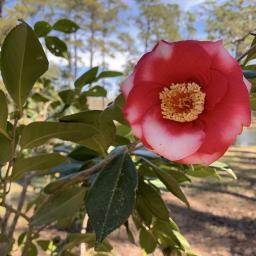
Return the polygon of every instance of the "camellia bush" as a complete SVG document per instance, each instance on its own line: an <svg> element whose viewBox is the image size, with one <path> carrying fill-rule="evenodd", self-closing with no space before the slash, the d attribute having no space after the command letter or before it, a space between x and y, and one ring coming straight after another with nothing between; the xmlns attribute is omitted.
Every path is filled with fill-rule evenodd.
<svg viewBox="0 0 256 256"><path fill-rule="evenodd" d="M88 109L87 97L106 97L106 89L100 85L103 79L122 76L120 72L103 70L98 67L93 67L75 80L73 88L57 91L52 82L44 73L48 70L48 62L44 49L57 56L68 56L67 45L56 36L51 36L52 31L63 33L73 33L80 27L68 19L62 19L51 25L44 21L37 22L33 29L23 21L8 33L1 48L1 75L5 86L0 92L0 157L1 179L1 217L0 256L11 255L18 251L21 256L34 256L40 251L51 255L66 256L79 255L79 246L85 243L84 255L113 255L113 249L106 237L113 231L122 227L127 233L127 239L132 243L136 243L148 254L158 250L165 255L178 255L193 256L188 243L173 220L161 194L163 188L189 207L189 203L181 188L181 184L191 182L191 177L215 177L219 179L221 175L236 176L228 166L217 161L234 141L244 126L249 126L251 117L249 92L255 77L255 65L247 65L256 55L256 38L250 48L237 61L224 49L221 42L182 41L171 43L164 41L159 42L151 52L147 53L141 58L130 76L122 83L120 95L103 110ZM17 203L13 204L11 190L18 183L23 188L17 196ZM60 231L60 236L51 235L51 228ZM26 223L22 230L18 226L19 219ZM46 240L44 230L49 231ZM256 100L251 96L252 106Z"/></svg>

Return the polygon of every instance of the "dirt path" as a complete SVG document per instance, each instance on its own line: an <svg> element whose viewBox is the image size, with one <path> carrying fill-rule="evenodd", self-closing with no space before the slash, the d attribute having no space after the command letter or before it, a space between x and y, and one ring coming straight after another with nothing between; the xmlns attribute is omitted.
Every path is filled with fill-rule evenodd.
<svg viewBox="0 0 256 256"><path fill-rule="evenodd" d="M220 182L210 179L206 180L196 179L191 184L186 186L184 190L187 195L191 205L191 209L188 209L181 204L168 193L164 193L164 197L171 211L171 215L180 227L183 233L189 241L194 252L202 256L256 256L256 150L253 148L247 148L242 150L237 148L232 148L222 160L229 162L232 168L238 176L238 180L232 180L229 178L225 178ZM137 247L126 241L125 232L120 231L112 235L111 243L116 247L116 255L123 256L139 256L144 254ZM155 256L162 255L156 251Z"/></svg>

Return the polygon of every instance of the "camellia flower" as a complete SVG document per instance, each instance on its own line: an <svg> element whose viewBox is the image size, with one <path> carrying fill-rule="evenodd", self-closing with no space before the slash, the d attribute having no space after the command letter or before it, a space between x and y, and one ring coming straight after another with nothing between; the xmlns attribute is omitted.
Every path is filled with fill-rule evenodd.
<svg viewBox="0 0 256 256"><path fill-rule="evenodd" d="M200 164L209 165L223 155L228 148L235 140L237 135L241 133L243 126L250 126L249 90L250 84L243 76L241 68L237 62L223 47L221 41L214 42L206 41L189 41L170 42L160 41L151 52L147 53L140 59L133 72L123 84L122 89L125 99L124 114L132 129L133 134L140 139L147 148L168 159L186 164Z"/></svg>

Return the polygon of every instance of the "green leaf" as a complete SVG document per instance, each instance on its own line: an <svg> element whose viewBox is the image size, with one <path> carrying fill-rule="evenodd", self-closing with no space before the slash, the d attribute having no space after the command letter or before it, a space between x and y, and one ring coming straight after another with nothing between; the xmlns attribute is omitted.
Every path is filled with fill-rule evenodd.
<svg viewBox="0 0 256 256"><path fill-rule="evenodd" d="M105 97L107 96L107 92L105 88L101 86L95 86L89 89L89 90L85 92L86 96L97 97Z"/></svg>
<svg viewBox="0 0 256 256"><path fill-rule="evenodd" d="M140 194L137 194L136 199L136 209L138 214L140 218L146 225L146 226L150 227L150 226L152 222L153 216L151 211L146 204L144 199L143 198Z"/></svg>
<svg viewBox="0 0 256 256"><path fill-rule="evenodd" d="M187 199L182 191L179 186L179 185L175 179L176 178L173 178L171 174L162 169L159 168L153 164L151 165L149 160L147 160L147 164L148 162L153 168L155 172L158 177L164 184L169 191L178 198L182 201L189 207L189 203Z"/></svg>
<svg viewBox="0 0 256 256"><path fill-rule="evenodd" d="M16 180L21 178L27 171L38 171L45 170L58 165L65 162L67 159L63 156L57 153L49 153L51 154L46 154L30 157L28 158L18 159L14 162L12 176L12 180Z"/></svg>
<svg viewBox="0 0 256 256"><path fill-rule="evenodd" d="M57 37L53 36L46 36L45 38L45 42L46 46L50 52L54 55L58 57L62 57L67 58L67 46L65 42Z"/></svg>
<svg viewBox="0 0 256 256"><path fill-rule="evenodd" d="M256 111L256 94L254 93L252 93L250 97L250 105L252 110Z"/></svg>
<svg viewBox="0 0 256 256"><path fill-rule="evenodd" d="M123 76L123 73L122 72L114 71L105 71L101 72L97 77L97 80L104 78L115 77Z"/></svg>
<svg viewBox="0 0 256 256"><path fill-rule="evenodd" d="M187 170L186 174L190 176L201 178L202 177L213 177L218 179L219 181L220 177L216 171L216 169L211 167L202 166L198 165L194 165L188 170Z"/></svg>
<svg viewBox="0 0 256 256"><path fill-rule="evenodd" d="M92 136L88 139L87 140L83 140L83 144L91 149L96 151L104 155L109 146L111 145L115 138L115 126L113 122L114 121L105 120L101 118L102 111L95 110L93 111L85 111L81 112L71 115L63 117L59 120L66 122L76 122L88 124L93 125L94 129L98 130L97 131L94 136Z"/></svg>
<svg viewBox="0 0 256 256"><path fill-rule="evenodd" d="M59 96L66 105L69 106L71 105L74 99L75 95L75 94L74 90L68 89L67 90L63 90L58 93L59 95Z"/></svg>
<svg viewBox="0 0 256 256"><path fill-rule="evenodd" d="M35 101L38 102L45 102L43 103L50 101L51 99L46 96L41 94L42 93L37 93L37 92L33 94L31 98Z"/></svg>
<svg viewBox="0 0 256 256"><path fill-rule="evenodd" d="M175 236L179 242L181 246L185 249L185 248L189 248L190 246L187 240L186 239L179 231L174 230L172 231Z"/></svg>
<svg viewBox="0 0 256 256"><path fill-rule="evenodd" d="M243 70L243 74L245 78L250 79L256 78L256 71L250 70Z"/></svg>
<svg viewBox="0 0 256 256"><path fill-rule="evenodd" d="M127 122L124 117L123 113L124 99L122 94L120 94L115 100L115 101L110 104L103 112L102 115L102 119L109 120L115 120L123 124L127 125Z"/></svg>
<svg viewBox="0 0 256 256"><path fill-rule="evenodd" d="M0 164L4 164L5 163L9 160L9 156L10 146L11 141L5 137L5 136L0 133Z"/></svg>
<svg viewBox="0 0 256 256"><path fill-rule="evenodd" d="M156 250L157 242L152 234L149 230L146 230L143 226L140 231L139 239L140 245L145 251L148 254L154 252L155 248Z"/></svg>
<svg viewBox="0 0 256 256"><path fill-rule="evenodd" d="M88 214L93 227L96 233L96 238L97 242L101 242L107 235L117 228L127 220L133 209L135 198L135 190L137 186L137 175L135 167L131 159L127 153L123 153L107 164L100 174L90 190L88 194L86 205Z"/></svg>
<svg viewBox="0 0 256 256"><path fill-rule="evenodd" d="M251 44L250 49L243 64L244 65L246 64L251 60L256 58L256 48L254 47L256 44L256 37L255 37Z"/></svg>
<svg viewBox="0 0 256 256"><path fill-rule="evenodd" d="M79 28L79 26L74 22L68 19L62 19L58 20L53 26L53 29L61 32L69 34L70 33L76 32Z"/></svg>
<svg viewBox="0 0 256 256"><path fill-rule="evenodd" d="M1 89L0 91L0 133L4 134L5 136L6 134L7 121L8 115L8 111L7 100L5 95L3 91Z"/></svg>
<svg viewBox="0 0 256 256"><path fill-rule="evenodd" d="M165 204L160 195L158 190L156 190L156 188L151 185L144 182L145 181L140 180L139 184L138 193L143 199L143 200L152 213L157 217L163 220L168 220L169 218L169 212Z"/></svg>
<svg viewBox="0 0 256 256"><path fill-rule="evenodd" d="M89 137L90 138L98 132L93 126L81 123L74 123L42 122L34 122L23 128L21 135L21 139L20 144L22 148L32 148L41 145L45 143L50 139L55 138L74 142L86 146L90 143Z"/></svg>
<svg viewBox="0 0 256 256"><path fill-rule="evenodd" d="M36 246L34 245L36 244L31 243L28 249L28 254L26 255L31 256L37 256L38 255L38 251Z"/></svg>
<svg viewBox="0 0 256 256"><path fill-rule="evenodd" d="M98 156L99 154L96 152L92 150L85 147L79 146L78 147L74 149L71 153L67 156L75 160L80 161L86 161L94 158Z"/></svg>
<svg viewBox="0 0 256 256"><path fill-rule="evenodd" d="M18 107L20 112L34 84L42 74L44 74L48 68L48 61L46 57L42 47L35 33L26 23L22 23L10 31L5 40L2 46L1 55L1 72L4 83L9 93Z"/></svg>
<svg viewBox="0 0 256 256"><path fill-rule="evenodd" d="M84 86L91 83L96 80L96 78L98 71L98 67L95 67L91 68L91 69L87 71L83 74L75 81L75 86L77 90L78 88L79 92L83 87Z"/></svg>
<svg viewBox="0 0 256 256"><path fill-rule="evenodd" d="M83 205L86 189L81 187L75 187L59 191L54 194L49 196L47 201L43 203L35 213L32 220L32 225L38 226L45 225L54 221L73 216L80 208Z"/></svg>
<svg viewBox="0 0 256 256"><path fill-rule="evenodd" d="M73 233L75 234L69 234L67 238L68 242L64 245L62 249L65 251L65 250L69 250L79 245L84 242L85 243L87 244L89 248L93 248L95 247L96 239L95 234L91 233L83 234L77 233ZM97 248L97 250L101 251L110 252L112 249L112 247L107 240L104 240Z"/></svg>
<svg viewBox="0 0 256 256"><path fill-rule="evenodd" d="M38 37L45 37L52 29L51 25L48 22L44 21L40 21L36 22L34 26L34 30Z"/></svg>

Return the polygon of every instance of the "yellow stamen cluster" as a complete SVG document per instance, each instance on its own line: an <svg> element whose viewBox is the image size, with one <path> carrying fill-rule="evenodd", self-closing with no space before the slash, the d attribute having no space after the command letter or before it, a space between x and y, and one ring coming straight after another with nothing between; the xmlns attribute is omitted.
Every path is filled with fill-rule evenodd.
<svg viewBox="0 0 256 256"><path fill-rule="evenodd" d="M197 119L199 114L203 113L204 107L205 97L205 93L201 91L201 87L196 83L192 82L193 83L181 83L173 84L168 88L164 88L164 90L160 92L161 107L161 111L163 118L179 122L189 122Z"/></svg>

